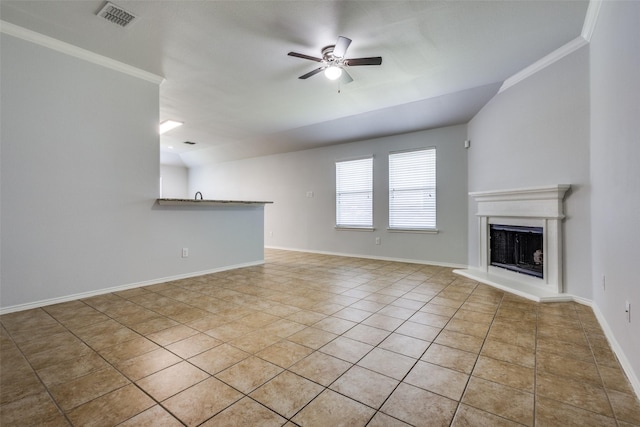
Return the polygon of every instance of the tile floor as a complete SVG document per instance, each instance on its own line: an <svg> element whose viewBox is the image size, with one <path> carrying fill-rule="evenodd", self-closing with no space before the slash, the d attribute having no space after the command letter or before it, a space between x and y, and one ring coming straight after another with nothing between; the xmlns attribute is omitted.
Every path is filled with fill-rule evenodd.
<svg viewBox="0 0 640 427"><path fill-rule="evenodd" d="M283 251L267 250L265 265L128 290L1 316L1 426L80 426L372 426L623 426L640 425L640 405L589 307L573 303L537 304L455 275L448 268Z"/></svg>

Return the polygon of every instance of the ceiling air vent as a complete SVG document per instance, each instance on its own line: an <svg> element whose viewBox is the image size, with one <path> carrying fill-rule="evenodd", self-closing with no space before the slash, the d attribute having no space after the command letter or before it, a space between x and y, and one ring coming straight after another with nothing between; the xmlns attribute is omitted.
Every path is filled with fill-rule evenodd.
<svg viewBox="0 0 640 427"><path fill-rule="evenodd" d="M120 7L108 1L103 8L96 15L120 26L125 27L133 22L136 18L136 16Z"/></svg>

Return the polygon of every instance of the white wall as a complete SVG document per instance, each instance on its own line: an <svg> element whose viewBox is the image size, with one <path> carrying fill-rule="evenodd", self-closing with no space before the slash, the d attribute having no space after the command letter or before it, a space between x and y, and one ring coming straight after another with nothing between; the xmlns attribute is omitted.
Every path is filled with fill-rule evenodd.
<svg viewBox="0 0 640 427"><path fill-rule="evenodd" d="M605 318L636 375L640 378L640 281L637 270L640 238L640 143L640 2L603 2L590 46L591 70L591 170L592 248L593 294L595 303ZM626 300L631 302L631 322L627 321L624 309ZM602 285L602 276L606 276L606 290Z"/></svg>
<svg viewBox="0 0 640 427"><path fill-rule="evenodd" d="M467 153L464 147L467 128L463 125L283 154L225 163L190 169L190 194L200 191L208 198L263 200L275 201L265 209L265 242L267 246L314 251L439 263L459 266L466 265L467 213L466 185ZM437 220L438 234L401 233L388 232L388 191L388 151L437 146L438 211ZM374 232L354 231L339 231L335 229L335 161L374 154ZM381 237L381 245L375 245L375 237ZM313 192L313 198L307 197L307 192Z"/></svg>
<svg viewBox="0 0 640 427"><path fill-rule="evenodd" d="M162 184L161 193L160 197L165 198L192 198L188 196L188 168L181 166L165 165L161 164L160 169Z"/></svg>
<svg viewBox="0 0 640 427"><path fill-rule="evenodd" d="M263 260L263 209L230 208L220 209L202 207L197 209L159 208L154 204L159 192L159 140L157 132L159 104L158 87L151 83L3 34L0 38L0 72L2 92L0 220L1 238L0 308L9 311L30 305L108 289ZM181 258L181 247L190 247L190 258Z"/></svg>
<svg viewBox="0 0 640 427"><path fill-rule="evenodd" d="M589 115L589 50L584 47L530 77L496 95L469 123L468 130L471 146L468 159L468 187L470 192L509 189L557 184L571 184L572 188L565 198L565 212L567 216L564 222L565 292L589 299L592 297L591 286L590 192ZM478 266L478 229L475 202L469 201L469 265Z"/></svg>

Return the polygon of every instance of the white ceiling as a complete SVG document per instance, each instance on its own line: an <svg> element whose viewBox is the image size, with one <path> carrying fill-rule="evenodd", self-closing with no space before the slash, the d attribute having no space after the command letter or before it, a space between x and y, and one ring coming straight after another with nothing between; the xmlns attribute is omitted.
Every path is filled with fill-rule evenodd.
<svg viewBox="0 0 640 427"><path fill-rule="evenodd" d="M277 153L468 122L495 93L504 80L580 35L588 6L588 0L550 1L247 1L112 1L137 16L137 20L125 29L96 16L105 1L19 1L1 0L0 16L3 20L114 59L167 78L160 88L160 120L175 119L186 124L161 136L161 148L165 159L177 158L189 166ZM318 67L317 63L286 55L290 50L318 57L323 46L334 44L339 34L353 40L346 57L383 56L382 66L351 67L349 71L355 82L340 87L320 74L303 81L297 77ZM183 141L192 141L198 144L189 147Z"/></svg>

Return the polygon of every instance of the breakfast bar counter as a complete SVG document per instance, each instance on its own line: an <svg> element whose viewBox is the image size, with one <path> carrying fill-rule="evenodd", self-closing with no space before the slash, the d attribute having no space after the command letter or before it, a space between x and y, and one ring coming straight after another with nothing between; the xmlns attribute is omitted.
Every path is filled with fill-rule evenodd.
<svg viewBox="0 0 640 427"><path fill-rule="evenodd" d="M165 198L160 198L156 200L159 205L170 206L222 206L243 205L247 206L256 205L263 205L274 203L271 201L253 201L231 200L222 200L200 199L187 199Z"/></svg>

